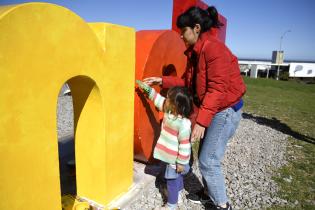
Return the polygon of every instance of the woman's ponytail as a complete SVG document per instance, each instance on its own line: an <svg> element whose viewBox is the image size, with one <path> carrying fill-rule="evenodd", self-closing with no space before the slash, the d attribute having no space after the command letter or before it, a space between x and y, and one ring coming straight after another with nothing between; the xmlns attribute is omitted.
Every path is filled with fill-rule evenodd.
<svg viewBox="0 0 315 210"><path fill-rule="evenodd" d="M209 16L212 22L212 27L219 28L225 24L222 24L219 20L218 16L218 12L216 8L213 6L209 6L207 10L209 14Z"/></svg>
<svg viewBox="0 0 315 210"><path fill-rule="evenodd" d="M219 28L224 25L219 21L218 17L218 13L215 7L213 6L209 7L206 11L196 6L190 8L179 16L177 19L177 23L176 23L178 28L190 27L193 28L198 23L201 27L201 33L202 33L211 29L212 28Z"/></svg>

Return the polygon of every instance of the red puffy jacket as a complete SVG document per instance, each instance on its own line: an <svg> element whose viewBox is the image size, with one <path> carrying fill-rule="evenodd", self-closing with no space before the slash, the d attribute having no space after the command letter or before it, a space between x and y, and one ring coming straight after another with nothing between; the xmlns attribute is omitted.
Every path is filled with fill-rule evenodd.
<svg viewBox="0 0 315 210"><path fill-rule="evenodd" d="M196 95L200 102L197 115L195 120L199 124L205 127L209 126L215 114L223 110L236 104L244 94L246 90L245 85L241 76L237 58L231 52L222 42L208 32L203 32L200 37L193 47L186 50L185 53L188 59L186 70L182 78L167 76L162 76L162 84L163 88L169 88L173 86L186 86L192 89L193 93ZM196 81L194 86L193 78L195 72Z"/></svg>

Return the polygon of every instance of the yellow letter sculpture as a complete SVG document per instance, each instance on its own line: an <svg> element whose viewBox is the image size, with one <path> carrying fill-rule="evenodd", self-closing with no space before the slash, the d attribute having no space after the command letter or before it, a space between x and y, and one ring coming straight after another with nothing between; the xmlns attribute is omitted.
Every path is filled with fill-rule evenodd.
<svg viewBox="0 0 315 210"><path fill-rule="evenodd" d="M52 210L61 209L56 110L59 90L66 81L70 86L74 104L75 140L77 183L77 194L101 204L106 205L115 198L128 190L132 183L133 167L133 127L135 60L135 29L104 23L88 24L75 14L67 9L56 5L45 3L28 3L24 4L0 7L0 163L0 209L16 210L39 209Z"/></svg>

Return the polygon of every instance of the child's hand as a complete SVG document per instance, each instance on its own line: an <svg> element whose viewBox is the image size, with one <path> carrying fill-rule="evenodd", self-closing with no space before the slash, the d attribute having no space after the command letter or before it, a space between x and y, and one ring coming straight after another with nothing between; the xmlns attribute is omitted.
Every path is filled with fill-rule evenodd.
<svg viewBox="0 0 315 210"><path fill-rule="evenodd" d="M176 169L177 173L182 173L184 170L184 165L177 163L176 165Z"/></svg>
<svg viewBox="0 0 315 210"><path fill-rule="evenodd" d="M146 84L140 81L141 80L136 80L137 85L138 83L139 88L143 90L148 96L151 94L152 90L152 88Z"/></svg>

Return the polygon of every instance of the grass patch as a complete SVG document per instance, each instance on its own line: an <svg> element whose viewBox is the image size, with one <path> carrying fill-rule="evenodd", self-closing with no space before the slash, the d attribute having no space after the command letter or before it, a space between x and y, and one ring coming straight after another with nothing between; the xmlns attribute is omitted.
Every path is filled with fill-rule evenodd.
<svg viewBox="0 0 315 210"><path fill-rule="evenodd" d="M303 135L315 138L315 85L305 84L298 83L294 81L278 81L270 79L256 79L244 78L247 88L247 92L244 98L245 104L244 111L260 116L270 118L270 119L275 118L281 122L285 123L290 128L294 131L298 132Z"/></svg>
<svg viewBox="0 0 315 210"><path fill-rule="evenodd" d="M305 84L298 83L294 81L278 81L270 79L258 79L244 78L247 88L247 92L244 98L245 103L244 112L251 115L260 116L257 118L266 124L291 136L289 139L291 145L287 151L287 157L289 161L287 165L276 171L274 179L280 187L279 196L285 199L289 202L288 206L272 206L269 210L315 209L315 85Z"/></svg>

